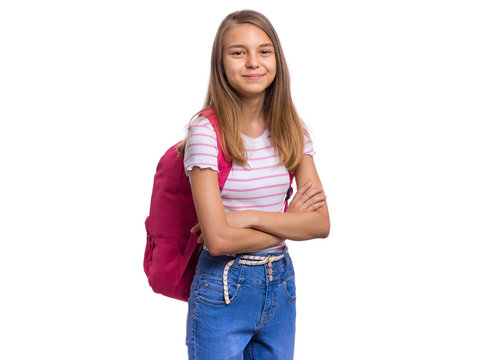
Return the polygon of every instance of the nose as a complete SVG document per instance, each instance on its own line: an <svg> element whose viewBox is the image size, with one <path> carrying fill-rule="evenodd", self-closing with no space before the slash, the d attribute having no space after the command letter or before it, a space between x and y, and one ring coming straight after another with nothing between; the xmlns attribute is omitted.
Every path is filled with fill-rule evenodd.
<svg viewBox="0 0 504 360"><path fill-rule="evenodd" d="M249 68L254 69L259 67L258 59L257 54L251 53L250 53L247 58L246 66Z"/></svg>

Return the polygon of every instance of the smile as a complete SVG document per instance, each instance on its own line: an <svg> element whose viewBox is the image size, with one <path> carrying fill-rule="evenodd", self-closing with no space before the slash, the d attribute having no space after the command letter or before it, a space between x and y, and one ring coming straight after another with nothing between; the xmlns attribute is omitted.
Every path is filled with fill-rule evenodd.
<svg viewBox="0 0 504 360"><path fill-rule="evenodd" d="M242 76L249 80L258 80L263 79L261 78L265 75L257 74L254 74L250 75L244 75Z"/></svg>

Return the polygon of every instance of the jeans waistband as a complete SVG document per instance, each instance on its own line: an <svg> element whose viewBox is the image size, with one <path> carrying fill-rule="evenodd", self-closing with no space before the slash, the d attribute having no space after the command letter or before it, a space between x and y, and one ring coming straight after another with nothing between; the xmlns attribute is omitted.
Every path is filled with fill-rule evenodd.
<svg viewBox="0 0 504 360"><path fill-rule="evenodd" d="M252 255L265 256L273 254L284 253L288 252L288 248L286 244L283 247L269 251L263 252L261 251L257 252L243 253L231 254L213 257L215 258L219 258L226 257L230 258L233 257L237 257L241 255ZM208 253L208 249L203 245L201 248L200 253L203 251L207 251Z"/></svg>
<svg viewBox="0 0 504 360"><path fill-rule="evenodd" d="M271 267L272 263L284 258L288 251L286 246L283 251L277 252L268 253L259 255L247 254L242 254L237 256L228 262L224 268L223 273L223 280L224 300L227 306L230 302L229 296L228 281L228 273L231 266L236 262L242 265L254 266L267 264Z"/></svg>

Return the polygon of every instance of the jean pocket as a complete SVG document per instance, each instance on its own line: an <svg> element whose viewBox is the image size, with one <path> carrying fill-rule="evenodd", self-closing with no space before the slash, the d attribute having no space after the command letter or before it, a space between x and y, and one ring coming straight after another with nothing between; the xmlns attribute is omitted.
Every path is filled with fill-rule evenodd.
<svg viewBox="0 0 504 360"><path fill-rule="evenodd" d="M224 289L222 279L213 277L206 276L202 276L199 281L197 295L196 300L199 302L217 306L225 306L224 293ZM240 284L234 281L228 280L228 292L230 303L233 303L236 299L238 295L240 287Z"/></svg>
<svg viewBox="0 0 504 360"><path fill-rule="evenodd" d="M291 301L295 301L296 299L296 291L295 278L296 277L292 276L282 282L285 292L286 295L290 302Z"/></svg>

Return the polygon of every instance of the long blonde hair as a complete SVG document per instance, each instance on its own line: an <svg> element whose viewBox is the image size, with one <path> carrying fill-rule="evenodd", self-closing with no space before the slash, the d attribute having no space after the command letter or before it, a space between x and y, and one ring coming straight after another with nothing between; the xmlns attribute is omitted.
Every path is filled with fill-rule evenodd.
<svg viewBox="0 0 504 360"><path fill-rule="evenodd" d="M236 24L251 24L263 30L272 41L275 53L276 63L276 76L272 83L266 90L264 105L266 122L270 130L272 146L279 155L279 162L284 164L289 172L293 172L302 159L304 150L304 135L309 136L303 124L296 111L291 97L289 72L280 42L276 32L267 18L260 13L252 10L243 10L229 14L221 23L217 31L212 48L210 78L208 90L203 110L213 109L217 116L221 138L221 145L225 155L243 166L247 164L246 152L242 141L240 124L242 116L241 101L239 95L230 85L225 75L223 64L224 42L225 35L229 28ZM179 150L183 151L185 142L180 145Z"/></svg>

